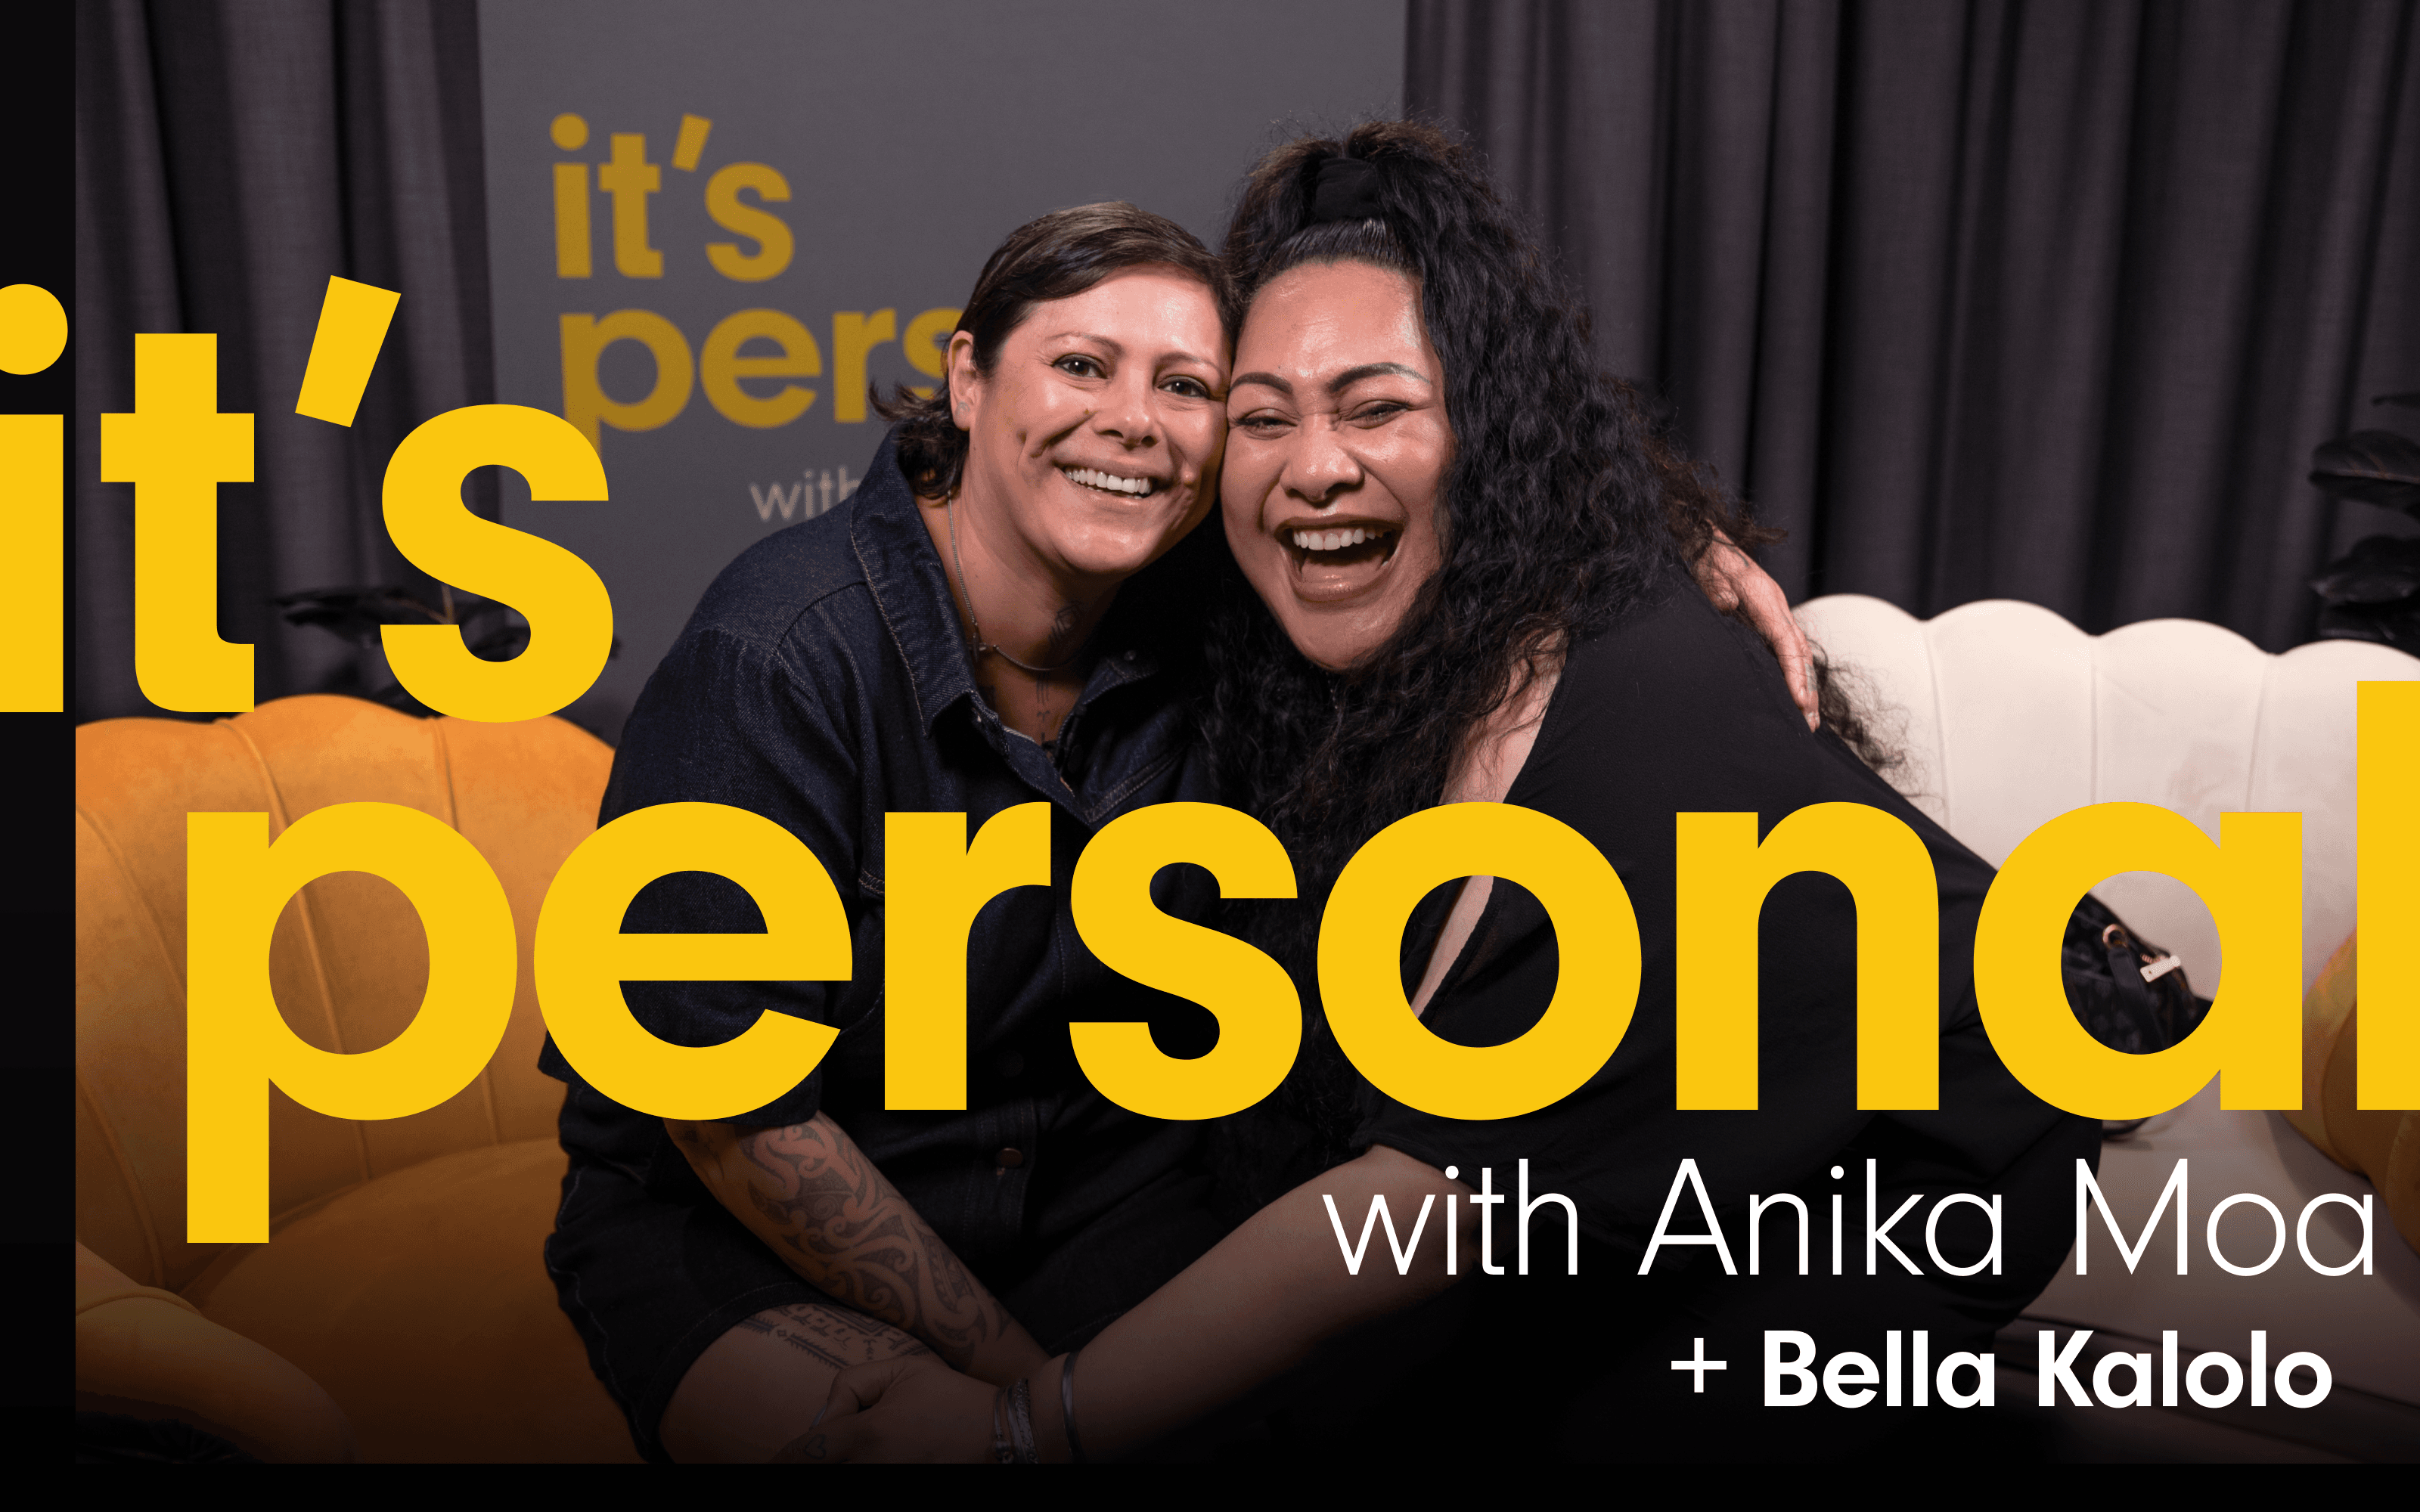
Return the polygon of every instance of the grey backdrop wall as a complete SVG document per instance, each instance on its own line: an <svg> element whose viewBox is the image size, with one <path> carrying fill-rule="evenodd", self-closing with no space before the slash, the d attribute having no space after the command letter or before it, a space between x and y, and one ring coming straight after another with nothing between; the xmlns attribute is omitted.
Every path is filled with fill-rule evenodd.
<svg viewBox="0 0 2420 1512"><path fill-rule="evenodd" d="M511 476L504 479L504 521L565 544L595 566L612 592L623 651L573 715L610 737L714 573L755 538L830 506L861 472L883 430L863 401L865 383L923 382L983 260L1009 229L1052 208L1121 197L1172 216L1216 245L1232 187L1256 155L1294 126L1400 109L1405 22L1402 0L1200 5L1014 0L930 0L909 7L742 1L671 7L637 0L483 0L479 12L498 399L594 419L613 494L608 504L532 504Z"/></svg>
<svg viewBox="0 0 2420 1512"><path fill-rule="evenodd" d="M520 0L101 0L77 8L73 683L79 718L150 712L132 675L132 487L97 482L97 415L131 406L133 332L217 332L223 409L257 412L259 482L221 488L221 629L258 647L259 697L357 687L348 647L277 618L271 595L350 583L431 587L397 560L378 522L379 471L405 430L449 406L497 398L563 409L565 316L592 352L613 503L531 508L475 478L471 501L581 549L613 589L626 651L577 715L608 733L714 568L756 536L834 498L870 454L878 423L841 412L858 379L916 379L917 316L952 306L1000 234L1041 208L1124 193L1215 235L1234 175L1282 126L1410 106L1469 129L1585 287L1608 364L1669 400L1684 438L1792 535L1768 559L1793 594L1863 590L1927 613L1981 595L2027 597L2097 628L2164 613L2214 620L2278 649L2310 631L2310 572L2356 535L2420 523L2319 496L2301 480L2311 445L2357 424L2392 424L2363 401L2420 381L2420 0L2107 0L2103 4L1951 0L1340 0L1331 4L649 5ZM404 291L361 422L347 433L290 412L321 290L334 272ZM589 215L585 239L555 235L559 171ZM647 346L616 331L648 333L690 379L663 389ZM586 245L587 276L564 276L569 243ZM815 373L739 371L748 358Z"/></svg>

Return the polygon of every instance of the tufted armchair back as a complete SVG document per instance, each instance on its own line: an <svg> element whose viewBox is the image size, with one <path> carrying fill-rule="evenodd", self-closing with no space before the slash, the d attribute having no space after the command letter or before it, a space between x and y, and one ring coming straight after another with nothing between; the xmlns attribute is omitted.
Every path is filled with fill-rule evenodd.
<svg viewBox="0 0 2420 1512"><path fill-rule="evenodd" d="M2182 620L2147 621L2091 637L2048 609L2010 600L1978 601L1922 622L1878 598L1843 594L1812 599L1797 611L1802 625L1831 658L1863 675L1882 706L1881 728L1908 756L1892 782L1968 846L1997 866L2033 828L2068 810L2109 800L2154 803L2184 815L2215 839L2222 810L2294 810L2304 814L2304 988L2355 925L2356 684L2365 680L2420 680L2420 659L2378 644L2329 640L2273 656L2219 625ZM2220 982L2219 939L2206 908L2179 882L2148 873L2127 873L2094 890L2144 935L2179 954L2195 990L2208 996Z"/></svg>
<svg viewBox="0 0 2420 1512"><path fill-rule="evenodd" d="M189 811L268 811L273 835L308 811L338 802L380 801L421 809L470 838L497 873L511 903L521 953L512 1026L482 1076L442 1105L403 1119L360 1122L326 1118L271 1091L272 1227L375 1178L465 1149L551 1136L563 1088L535 1069L542 1030L531 983L530 950L539 904L559 863L592 830L613 754L600 741L559 718L502 725L413 717L356 699L302 696L209 724L160 719L104 720L77 730L77 986L76 1224L78 1239L138 1283L179 1291L230 1247L185 1242L184 1096L185 816ZM318 879L287 906L272 939L271 980L284 1017L300 1037L328 1052L367 1051L395 1038L416 1011L427 983L426 941L411 906L394 887L361 872Z"/></svg>

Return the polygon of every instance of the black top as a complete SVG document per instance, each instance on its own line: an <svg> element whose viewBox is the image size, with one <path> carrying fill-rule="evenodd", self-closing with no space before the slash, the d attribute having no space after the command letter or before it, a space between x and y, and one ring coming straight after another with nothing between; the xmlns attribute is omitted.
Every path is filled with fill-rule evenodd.
<svg viewBox="0 0 2420 1512"><path fill-rule="evenodd" d="M639 699L618 748L598 822L675 800L728 804L774 820L799 839L829 870L850 922L856 975L849 982L628 982L624 992L638 1021L671 1042L703 1046L734 1038L768 1009L836 1026L841 1036L814 1072L783 1096L730 1122L776 1127L829 1112L962 1258L977 1266L1063 1239L1188 1158L1195 1128L1141 1118L1101 1098L1075 1065L1066 1026L1073 1020L1156 1020L1169 1046L1202 1011L1115 976L1085 949L1070 919L1067 882L1081 846L1109 819L1148 804L1214 798L1206 764L1152 643L1156 568L1130 583L1093 640L1094 667L1052 755L1005 726L979 696L947 579L887 440L854 496L830 513L769 535L722 571ZM1052 804L1053 887L1012 888L981 911L968 939L969 1108L961 1112L890 1112L883 1107L884 824L889 811L964 811L970 834L999 810L1040 799ZM723 878L692 872L664 878L641 892L625 919L629 932L760 932L763 918L745 892ZM658 1128L606 1139L623 1165L634 1140L664 1156L651 1188L667 1196L711 1202ZM1198 918L1206 904L1171 871L1158 892L1161 906ZM540 1068L567 1082L576 1076L550 1038Z"/></svg>
<svg viewBox="0 0 2420 1512"><path fill-rule="evenodd" d="M2004 1070L1986 1039L1971 985L1973 933L1993 871L1906 800L1830 734L1807 732L1769 650L1679 582L1568 656L1537 738L1506 799L1567 823L1614 864L1636 911L1643 958L1638 1006L1616 1055L1579 1089L1545 1110L1501 1121L1461 1121L1420 1113L1373 1092L1355 1147L1385 1144L1438 1166L1492 1167L1505 1191L1521 1158L1530 1161L1531 1191L1560 1191L1578 1204L1584 1234L1637 1262L1683 1158L1695 1159L1729 1232L1750 1195L1796 1190L1821 1211L1820 1195L1846 1191L1861 1208L1863 1163L1836 1182L1826 1167L1853 1152L1922 1150L1926 1186L1992 1194L2002 1177L2072 1118L2033 1097ZM1855 906L1843 884L1810 872L1783 880L1765 903L1760 935L1760 1075L1757 1111L1676 1111L1674 1061L1675 813L1754 810L1761 837L1798 808L1836 800L1871 805L1905 822L1925 842L1937 874L1940 905L1941 1054L1939 1111L1872 1114L1855 1108ZM1553 925L1532 894L1498 880L1470 940L1428 1008L1426 1025L1447 1040L1476 1045L1506 1042L1537 1022L1553 992L1558 962ZM1406 959L1415 979L1443 910L1430 906ZM1703 1233L1694 1200L1683 1200L1671 1232ZM1885 1158L1885 1184L1906 1176ZM1686 1255L1659 1252L1658 1271Z"/></svg>

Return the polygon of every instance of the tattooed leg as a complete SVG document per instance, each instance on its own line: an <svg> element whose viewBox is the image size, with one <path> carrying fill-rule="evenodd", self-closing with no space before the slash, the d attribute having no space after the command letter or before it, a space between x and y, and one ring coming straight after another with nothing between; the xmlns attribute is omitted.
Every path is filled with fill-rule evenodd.
<svg viewBox="0 0 2420 1512"><path fill-rule="evenodd" d="M930 1356L931 1350L902 1331L845 1308L822 1304L794 1304L759 1312L731 1328L706 1350L682 1379L659 1424L659 1435L671 1458L680 1462L764 1462L803 1434L825 1404L833 1378L845 1366L909 1355Z"/></svg>

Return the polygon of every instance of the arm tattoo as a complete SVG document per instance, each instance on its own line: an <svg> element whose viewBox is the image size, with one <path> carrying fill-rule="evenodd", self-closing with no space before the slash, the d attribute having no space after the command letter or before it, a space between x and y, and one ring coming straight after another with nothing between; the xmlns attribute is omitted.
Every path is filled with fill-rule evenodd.
<svg viewBox="0 0 2420 1512"><path fill-rule="evenodd" d="M983 1345L1003 1336L1014 1325L1002 1308L838 1126L821 1114L807 1122L778 1129L741 1131L721 1125L667 1124L708 1187L801 1277L839 1302L922 1339L951 1366L964 1369Z"/></svg>
<svg viewBox="0 0 2420 1512"><path fill-rule="evenodd" d="M738 1326L771 1337L825 1363L837 1371L855 1365L907 1355L930 1355L933 1351L920 1342L900 1339L900 1332L853 1311L824 1304L791 1304L759 1312L742 1320Z"/></svg>

